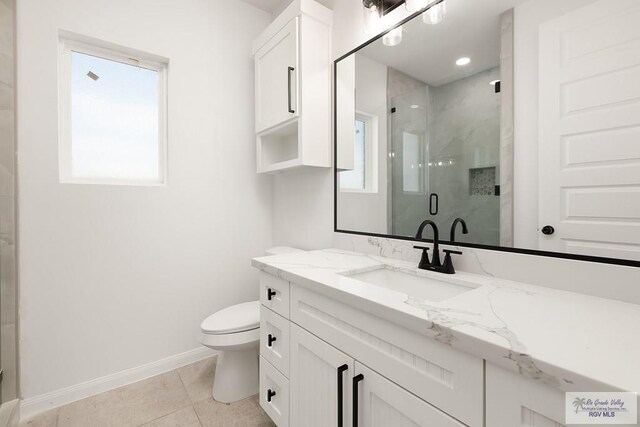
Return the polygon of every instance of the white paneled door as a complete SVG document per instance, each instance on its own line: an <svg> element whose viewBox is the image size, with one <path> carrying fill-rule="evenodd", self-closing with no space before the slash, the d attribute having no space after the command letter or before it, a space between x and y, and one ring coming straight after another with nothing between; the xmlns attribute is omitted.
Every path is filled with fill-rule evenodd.
<svg viewBox="0 0 640 427"><path fill-rule="evenodd" d="M540 157L539 184L539 247L544 250L640 260L640 24L640 2L636 0L602 0L543 24L539 36L540 89L539 134Z"/></svg>
<svg viewBox="0 0 640 427"><path fill-rule="evenodd" d="M330 345L291 322L290 339L290 396L291 402L290 425L298 427L344 427L349 426L351 389L350 385L354 370L354 360Z"/></svg>

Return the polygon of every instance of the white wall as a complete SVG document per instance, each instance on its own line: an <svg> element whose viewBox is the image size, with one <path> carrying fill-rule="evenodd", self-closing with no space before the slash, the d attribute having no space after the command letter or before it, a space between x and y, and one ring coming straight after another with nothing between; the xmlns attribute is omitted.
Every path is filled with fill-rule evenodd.
<svg viewBox="0 0 640 427"><path fill-rule="evenodd" d="M307 249L314 249L331 246L334 226L334 213L333 170L329 168L298 172L275 174L273 181L273 234L274 244L285 244ZM333 57L335 60L373 36L364 30L362 0L337 0L333 6L333 29L332 33ZM399 7L385 17L381 22L381 28L387 27L408 15L405 8Z"/></svg>
<svg viewBox="0 0 640 427"><path fill-rule="evenodd" d="M539 236L538 227L538 199L530 196L538 193L538 38L538 27L544 22L596 1L592 0L531 0L514 8L514 131L515 136L514 157L514 247L537 248Z"/></svg>
<svg viewBox="0 0 640 427"><path fill-rule="evenodd" d="M582 292L600 296L640 303L640 269L635 268L482 250L462 249L465 253L459 263L461 269L514 280L528 281L539 285ZM340 247L391 256L394 252L394 245L388 245L377 239L336 233L333 240L330 231L333 227L333 183L332 170L309 172L302 181L297 175L283 175L274 180L274 240L279 244L299 244L306 248ZM333 57L337 59L373 36L365 31L363 23L362 4L361 0L340 0L334 4ZM532 170L531 159L537 159L537 148L530 147L537 142L537 123L527 123L516 131L516 144L526 145L528 151L520 151L516 158L516 171L522 167ZM531 0L521 6L520 16L526 12L539 21L546 20L545 16L551 9L562 10L593 0L564 0L561 5L555 0ZM381 28L387 28L407 16L406 9L399 7L382 20ZM537 117L537 91L528 95L535 99L536 105L520 112L516 126ZM516 47L516 62L518 59L518 49L527 49L531 44L533 35L529 32L527 44L523 42L522 33ZM528 56L528 67L536 67L538 62L530 63L537 57L537 53ZM537 212L537 208L523 208L525 213ZM530 23L530 28L536 28L535 40L537 41L537 24ZM531 89L531 80L530 75L527 79ZM520 61L520 68L527 63ZM521 93L521 99L527 97ZM534 167L537 173L537 161Z"/></svg>
<svg viewBox="0 0 640 427"><path fill-rule="evenodd" d="M250 257L260 255L271 242L271 205L270 178L255 174L253 122L253 63L250 43L269 22L271 16L239 1L169 0L20 0L18 7L19 138L21 238L21 360L23 397L30 398L200 348L198 333L201 320L227 305L257 298L257 274L250 266ZM59 28L169 58L169 130L168 185L164 187L143 187L58 184L57 112L57 40Z"/></svg>

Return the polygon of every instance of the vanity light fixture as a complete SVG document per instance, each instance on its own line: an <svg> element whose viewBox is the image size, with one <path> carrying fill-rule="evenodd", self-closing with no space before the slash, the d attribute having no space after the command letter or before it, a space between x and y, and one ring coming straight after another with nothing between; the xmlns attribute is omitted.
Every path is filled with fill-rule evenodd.
<svg viewBox="0 0 640 427"><path fill-rule="evenodd" d="M416 12L420 10L425 8L428 4L428 0L405 0L405 7L408 12Z"/></svg>
<svg viewBox="0 0 640 427"><path fill-rule="evenodd" d="M383 36L382 41L385 46L395 46L401 43L402 39L402 26L400 26L390 31Z"/></svg>
<svg viewBox="0 0 640 427"><path fill-rule="evenodd" d="M456 65L460 66L464 66L468 65L471 61L472 60L468 57L462 57L456 60Z"/></svg>
<svg viewBox="0 0 640 427"><path fill-rule="evenodd" d="M381 17L382 8L381 5L381 0L363 0L364 23L367 31L372 32L378 27Z"/></svg>
<svg viewBox="0 0 640 427"><path fill-rule="evenodd" d="M422 14L423 22L430 25L434 25L438 24L443 21L446 14L446 5L444 1L442 1L432 6L426 11Z"/></svg>

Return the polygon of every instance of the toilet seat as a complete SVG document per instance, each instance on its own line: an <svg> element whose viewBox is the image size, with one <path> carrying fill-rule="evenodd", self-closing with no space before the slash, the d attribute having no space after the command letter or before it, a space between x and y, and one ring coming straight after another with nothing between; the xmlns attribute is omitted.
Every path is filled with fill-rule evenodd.
<svg viewBox="0 0 640 427"><path fill-rule="evenodd" d="M201 330L203 334L210 335L221 335L241 333L258 329L260 325L260 301L250 301L252 302L243 303L231 306L219 311L208 317L201 323Z"/></svg>

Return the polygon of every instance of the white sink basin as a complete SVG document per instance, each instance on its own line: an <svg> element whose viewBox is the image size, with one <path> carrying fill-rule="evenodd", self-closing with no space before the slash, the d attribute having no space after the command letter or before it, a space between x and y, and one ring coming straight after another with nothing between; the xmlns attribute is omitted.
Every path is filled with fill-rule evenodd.
<svg viewBox="0 0 640 427"><path fill-rule="evenodd" d="M429 301L436 302L440 302L461 294L472 290L478 287L478 285L459 281L452 278L448 280L441 280L431 277L427 277L425 273L421 271L414 271L406 272L399 270L382 267L377 269L361 272L345 273L344 275L360 281L417 297L423 298Z"/></svg>

